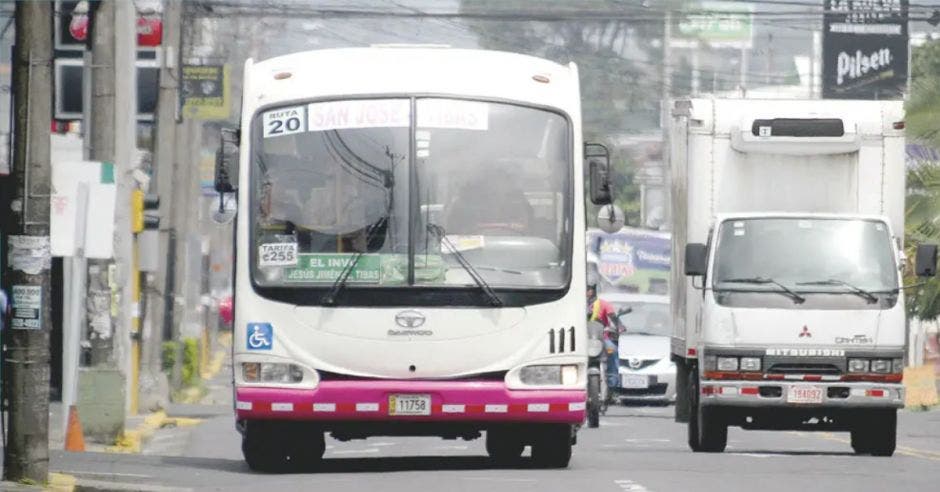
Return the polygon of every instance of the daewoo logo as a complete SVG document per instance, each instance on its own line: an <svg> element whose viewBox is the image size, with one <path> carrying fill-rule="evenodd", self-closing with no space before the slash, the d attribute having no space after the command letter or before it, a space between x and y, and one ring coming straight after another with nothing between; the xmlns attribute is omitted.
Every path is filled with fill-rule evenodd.
<svg viewBox="0 0 940 492"><path fill-rule="evenodd" d="M419 312L412 310L399 312L395 317L395 323L402 328L415 329L423 326L426 321L426 317Z"/></svg>

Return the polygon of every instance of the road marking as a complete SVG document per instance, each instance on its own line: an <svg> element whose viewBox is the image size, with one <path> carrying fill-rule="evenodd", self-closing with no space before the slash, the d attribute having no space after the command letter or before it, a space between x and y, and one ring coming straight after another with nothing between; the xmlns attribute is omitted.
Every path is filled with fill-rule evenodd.
<svg viewBox="0 0 940 492"><path fill-rule="evenodd" d="M443 446L437 446L432 449L437 450L458 450L462 451L468 449L468 446L464 445L445 445Z"/></svg>
<svg viewBox="0 0 940 492"><path fill-rule="evenodd" d="M390 442L377 442L375 443L371 443L370 442L371 446L377 447L381 447L394 446L398 443Z"/></svg>
<svg viewBox="0 0 940 492"><path fill-rule="evenodd" d="M614 482L622 491L635 492L652 492L644 486L632 480L623 479L621 480L615 480Z"/></svg>
<svg viewBox="0 0 940 492"><path fill-rule="evenodd" d="M631 443L668 443L672 441L669 439L653 438L628 438L624 441Z"/></svg>
<svg viewBox="0 0 940 492"><path fill-rule="evenodd" d="M367 448L369 449L355 450L345 450L331 451L331 454L339 455L354 454L365 454L378 453L380 449L376 448Z"/></svg>
<svg viewBox="0 0 940 492"><path fill-rule="evenodd" d="M940 452L925 450L904 446L896 446L895 453L906 456L913 457L935 461L940 461ZM850 439L837 436L830 432L823 432L818 434L822 439L847 444L851 443Z"/></svg>
<svg viewBox="0 0 940 492"><path fill-rule="evenodd" d="M536 482L536 479L522 478L512 478L490 477L460 477L460 479L465 480L483 481L506 482L510 482L527 483Z"/></svg>

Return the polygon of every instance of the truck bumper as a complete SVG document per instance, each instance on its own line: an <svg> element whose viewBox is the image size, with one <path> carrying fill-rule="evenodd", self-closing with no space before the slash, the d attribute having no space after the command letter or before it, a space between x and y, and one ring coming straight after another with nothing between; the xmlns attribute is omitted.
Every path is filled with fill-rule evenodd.
<svg viewBox="0 0 940 492"><path fill-rule="evenodd" d="M836 408L902 408L904 404L904 388L902 384L886 383L850 382L789 382L702 380L700 384L700 401L702 405L712 405L742 407L764 407L811 408L815 407ZM822 401L813 403L795 402L789 400L790 389L795 387L812 388L820 388L822 392Z"/></svg>
<svg viewBox="0 0 940 492"><path fill-rule="evenodd" d="M442 422L514 422L580 424L585 419L586 390L509 390L503 382L485 381L416 381L362 380L356 381L323 381L314 389L300 389L257 387L236 387L236 415L238 420L279 420L367 422L375 421ZM429 395L431 399L430 415L389 416L389 397L394 394Z"/></svg>

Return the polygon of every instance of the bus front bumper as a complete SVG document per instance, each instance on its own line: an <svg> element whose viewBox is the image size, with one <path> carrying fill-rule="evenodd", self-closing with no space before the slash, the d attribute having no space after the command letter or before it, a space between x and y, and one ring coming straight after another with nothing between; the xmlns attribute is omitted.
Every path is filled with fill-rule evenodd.
<svg viewBox="0 0 940 492"><path fill-rule="evenodd" d="M503 382L489 381L418 381L360 380L356 381L323 381L314 389L299 389L243 386L236 388L236 415L239 420L369 421L390 420L444 422L526 422L580 424L585 419L586 390L509 390ZM430 410L424 415L391 415L390 400L396 394L430 398Z"/></svg>

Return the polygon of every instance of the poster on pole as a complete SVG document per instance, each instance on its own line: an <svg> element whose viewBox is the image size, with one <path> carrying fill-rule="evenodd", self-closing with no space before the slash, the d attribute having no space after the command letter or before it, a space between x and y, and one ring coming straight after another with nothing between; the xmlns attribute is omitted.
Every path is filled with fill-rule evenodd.
<svg viewBox="0 0 940 492"><path fill-rule="evenodd" d="M824 0L825 12L823 26L823 97L841 99L902 99L907 87L909 39L908 22L909 0Z"/></svg>
<svg viewBox="0 0 940 492"><path fill-rule="evenodd" d="M181 93L183 109L183 115L189 118L199 120L227 120L230 115L229 65L183 65L182 70L182 82Z"/></svg>

